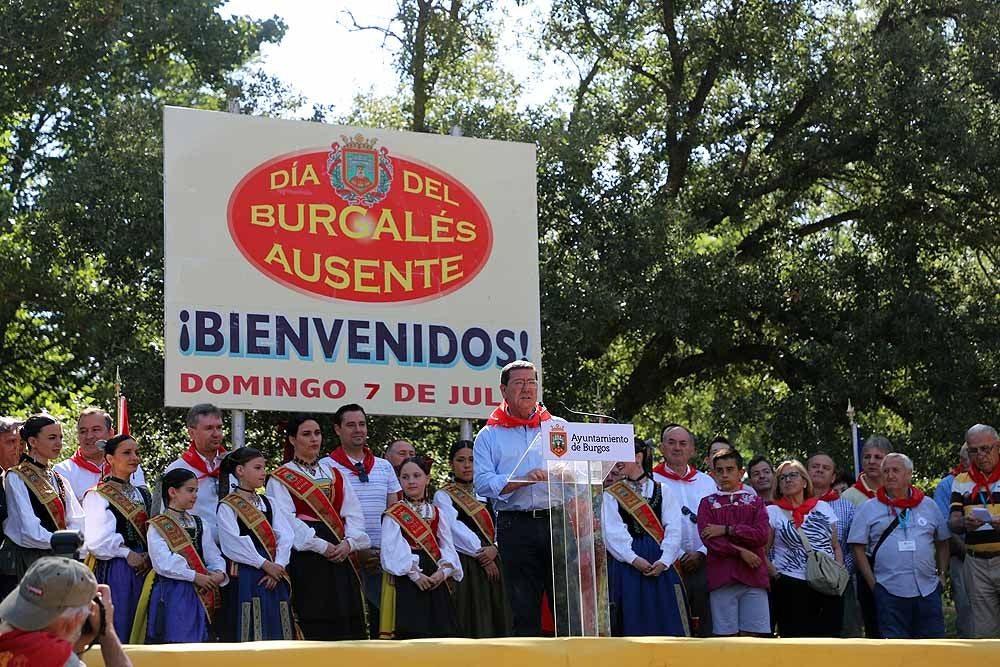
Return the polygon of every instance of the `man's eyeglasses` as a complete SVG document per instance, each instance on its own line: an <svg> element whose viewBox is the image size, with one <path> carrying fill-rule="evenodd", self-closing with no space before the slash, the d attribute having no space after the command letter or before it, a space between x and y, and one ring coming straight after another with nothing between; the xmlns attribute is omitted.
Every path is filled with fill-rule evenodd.
<svg viewBox="0 0 1000 667"><path fill-rule="evenodd" d="M981 447L968 447L967 450L970 457L987 454L993 450L997 445L996 443L990 445Z"/></svg>
<svg viewBox="0 0 1000 667"><path fill-rule="evenodd" d="M691 510L686 506L682 506L682 513L689 518L692 523L697 523L698 519L697 514Z"/></svg>
<svg viewBox="0 0 1000 667"><path fill-rule="evenodd" d="M801 474L798 472L793 471L779 475L778 478L779 481L785 481L800 478Z"/></svg>
<svg viewBox="0 0 1000 667"><path fill-rule="evenodd" d="M358 475L360 482L365 483L369 483L369 477L367 472L362 462L358 462L354 464L354 468Z"/></svg>
<svg viewBox="0 0 1000 667"><path fill-rule="evenodd" d="M514 389L518 390L526 386L529 387L534 388L538 386L538 380L534 379L516 379L518 380L513 380L508 383L508 386Z"/></svg>

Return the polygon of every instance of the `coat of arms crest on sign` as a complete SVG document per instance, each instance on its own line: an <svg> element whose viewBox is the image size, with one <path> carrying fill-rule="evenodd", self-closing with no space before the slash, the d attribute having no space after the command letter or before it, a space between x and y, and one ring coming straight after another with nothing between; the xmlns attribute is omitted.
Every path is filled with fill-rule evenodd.
<svg viewBox="0 0 1000 667"><path fill-rule="evenodd" d="M552 453L558 457L562 457L567 451L567 434L565 430L562 426L556 424L552 426L549 435L549 446Z"/></svg>
<svg viewBox="0 0 1000 667"><path fill-rule="evenodd" d="M393 176L393 166L386 147L377 148L377 139L367 139L359 133L351 137L342 136L343 145L337 142L333 143L327 161L327 169L331 186L339 197L351 205L370 207L384 199L389 193Z"/></svg>

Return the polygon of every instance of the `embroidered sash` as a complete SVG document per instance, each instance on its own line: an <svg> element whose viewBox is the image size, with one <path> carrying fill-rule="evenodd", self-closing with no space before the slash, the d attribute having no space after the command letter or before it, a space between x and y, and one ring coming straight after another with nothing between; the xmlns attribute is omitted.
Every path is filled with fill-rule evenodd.
<svg viewBox="0 0 1000 667"><path fill-rule="evenodd" d="M121 514L126 518L136 531L142 543L146 545L147 536L148 516L144 504L136 503L127 497L121 490L111 483L105 482L95 488L96 492L100 495Z"/></svg>
<svg viewBox="0 0 1000 667"><path fill-rule="evenodd" d="M62 530L66 529L65 504L57 489L53 488L46 476L42 475L35 466L25 462L11 468L8 472L12 472L18 475L32 494L45 508L57 529ZM60 475L56 471L55 475Z"/></svg>
<svg viewBox="0 0 1000 667"><path fill-rule="evenodd" d="M266 515L240 495L233 493L223 498L221 502L232 509L240 522L244 524L254 535L263 546L268 556L268 560L275 562L277 551L277 540L272 526L267 520Z"/></svg>
<svg viewBox="0 0 1000 667"><path fill-rule="evenodd" d="M313 479L283 465L275 471L273 476L293 494L310 508L316 517L326 525L340 543L346 539L346 528L330 497L326 495ZM362 581L357 553L352 551L349 560L359 580ZM336 483L331 488L331 493L335 493Z"/></svg>
<svg viewBox="0 0 1000 667"><path fill-rule="evenodd" d="M442 554L431 526L423 519L402 502L398 502L386 510L386 514L393 518L400 526L406 536L419 546L437 563L442 559Z"/></svg>
<svg viewBox="0 0 1000 667"><path fill-rule="evenodd" d="M459 485L454 483L448 483L441 487L452 499L456 505L474 521L480 532L491 545L495 542L495 528L493 520L486 505L478 501L475 496Z"/></svg>
<svg viewBox="0 0 1000 667"><path fill-rule="evenodd" d="M149 520L149 525L154 526L167 543L172 552L183 557L191 569L200 574L209 575L208 570L185 529L171 518L165 515L159 515ZM215 614L221 605L221 598L215 591L195 586L196 592L207 614L209 622L213 622Z"/></svg>
<svg viewBox="0 0 1000 667"><path fill-rule="evenodd" d="M644 497L623 481L618 481L607 488L606 491L615 498L618 502L658 544L664 539L664 529L661 522Z"/></svg>

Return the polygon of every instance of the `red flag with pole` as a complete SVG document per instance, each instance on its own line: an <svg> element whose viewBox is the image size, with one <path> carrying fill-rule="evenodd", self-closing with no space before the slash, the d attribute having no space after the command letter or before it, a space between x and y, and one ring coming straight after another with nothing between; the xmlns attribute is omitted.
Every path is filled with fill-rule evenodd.
<svg viewBox="0 0 1000 667"><path fill-rule="evenodd" d="M126 398L121 392L121 382L118 368L116 368L116 380L115 385L117 404L117 415L118 433L121 435L130 435L130 431L127 402Z"/></svg>

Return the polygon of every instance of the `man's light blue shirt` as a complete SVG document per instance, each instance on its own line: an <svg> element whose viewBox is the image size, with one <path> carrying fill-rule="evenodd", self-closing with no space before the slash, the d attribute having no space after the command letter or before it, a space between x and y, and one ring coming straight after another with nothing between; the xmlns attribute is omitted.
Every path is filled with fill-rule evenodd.
<svg viewBox="0 0 1000 667"><path fill-rule="evenodd" d="M529 447L540 434L540 428L487 425L476 436L474 450L474 485L477 495L494 500L496 511L525 511L550 508L547 482L537 482L503 494L502 489L507 484L512 473L517 469L519 476L532 470L545 468L540 440L532 451L528 452ZM566 420L554 417L552 421L561 422ZM527 451L527 456L521 461Z"/></svg>
<svg viewBox="0 0 1000 667"><path fill-rule="evenodd" d="M951 497L953 484L955 479L955 475L949 474L940 480L935 489L934 494L934 501L938 506L946 520L947 520L951 512Z"/></svg>

